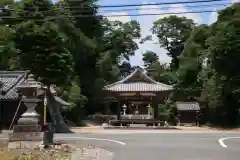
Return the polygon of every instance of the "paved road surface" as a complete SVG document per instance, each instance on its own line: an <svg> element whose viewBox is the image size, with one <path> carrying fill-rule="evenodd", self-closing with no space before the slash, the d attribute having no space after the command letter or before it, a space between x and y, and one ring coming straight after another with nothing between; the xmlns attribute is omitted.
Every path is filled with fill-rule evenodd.
<svg viewBox="0 0 240 160"><path fill-rule="evenodd" d="M223 148L218 142L218 139L226 137L240 137L240 133L156 133L140 134L142 133L130 134L81 134L77 134L57 135L56 137L63 139L66 137L87 137L92 139L81 140L83 144L92 144L106 149L115 153L114 160L240 160L240 139L228 139L223 141L227 146L227 148ZM103 139L108 139L112 140L119 141L126 143L125 145L109 141ZM100 140L93 139L98 137Z"/></svg>

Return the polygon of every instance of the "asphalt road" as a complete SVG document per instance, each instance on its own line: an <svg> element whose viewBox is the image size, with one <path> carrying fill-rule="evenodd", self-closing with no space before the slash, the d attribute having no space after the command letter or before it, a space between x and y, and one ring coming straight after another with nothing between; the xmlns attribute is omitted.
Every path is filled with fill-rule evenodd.
<svg viewBox="0 0 240 160"><path fill-rule="evenodd" d="M56 135L57 138L64 139L70 139L74 140L79 139L83 145L90 144L103 148L115 153L114 160L238 160L240 159L240 133L153 133L143 134L139 133L125 134L80 134L76 134ZM228 147L225 148L220 145L218 141L220 138L224 138L226 137L239 137L234 139L228 139L224 140L224 144ZM124 145L119 142L126 143Z"/></svg>

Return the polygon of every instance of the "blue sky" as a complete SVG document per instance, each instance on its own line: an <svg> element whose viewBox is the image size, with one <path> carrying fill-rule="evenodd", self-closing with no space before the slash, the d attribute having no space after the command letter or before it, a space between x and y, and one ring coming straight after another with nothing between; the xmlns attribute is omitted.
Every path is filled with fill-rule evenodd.
<svg viewBox="0 0 240 160"><path fill-rule="evenodd" d="M143 16L132 17L128 15L135 14L147 14L155 13L157 14L162 13L166 13L187 12L192 11L215 10L219 10L224 8L231 3L240 2L240 0L222 0L221 2L217 2L197 4L184 4L186 5L181 4L169 5L162 6L156 5L135 7L117 8L104 8L99 10L105 15L127 15L120 17L109 17L110 20L119 20L123 22L126 22L130 20L136 20L140 23L141 29L141 33L142 37L144 37L151 34L150 30L154 21L158 20L157 19L165 17L170 15ZM142 66L143 64L142 57L142 53L148 50L155 52L159 57L160 63L169 63L172 59L166 55L166 50L165 50L159 46L157 39L153 34L153 40L146 42L143 44L139 44L139 49L135 53L130 59L131 64L135 66ZM100 5L115 5L138 4L152 4L168 2L172 2L195 1L200 1L198 0L99 0L98 3ZM177 16L184 16L193 19L195 23L200 24L210 24L217 20L217 15L216 11L211 13L205 13L183 14ZM190 7L193 6L200 5L204 5L209 4L209 6ZM134 8L134 10L129 11L123 10L129 8L127 9ZM218 4L226 4L225 5L215 5ZM105 11L107 10L115 10L113 11ZM135 41L138 42L138 40ZM52 0L55 1L57 0Z"/></svg>
<svg viewBox="0 0 240 160"><path fill-rule="evenodd" d="M117 14L124 15L154 13L163 13L169 12L167 13L182 12L194 11L211 10L218 10L226 7L223 5L212 5L215 4L230 4L235 2L239 2L240 0L224 0L221 2L217 2L207 3L210 7L189 7L185 5L180 4L176 5L158 6L157 5L153 6L149 6L133 7L140 10L126 11L122 10L118 8L110 8L118 11L117 12L105 11L110 9L102 9L106 15L110 14L113 15ZM155 51L158 55L161 63L168 63L172 60L166 55L166 51L162 48L160 46L157 42L157 38L153 36L153 41L150 41L143 44L139 44L139 50L136 51L135 56L131 57L130 63L133 65L143 66L142 58L142 54L147 50ZM131 20L136 20L140 23L141 29L141 33L143 37L151 34L150 29L154 21L160 18L167 17L162 15L163 16L146 16L132 17L128 16L120 17L110 17L111 20L120 20L124 22ZM121 0L117 1L109 0L100 0L99 3L101 5L112 5L135 4L149 4L149 3L153 4L158 3L168 2L187 1L185 0ZM198 24L210 24L217 20L217 12L211 13L200 13L190 14L178 15L181 16L185 16L194 20ZM195 4L189 4L192 5L197 5ZM192 1L194 0L187 0Z"/></svg>

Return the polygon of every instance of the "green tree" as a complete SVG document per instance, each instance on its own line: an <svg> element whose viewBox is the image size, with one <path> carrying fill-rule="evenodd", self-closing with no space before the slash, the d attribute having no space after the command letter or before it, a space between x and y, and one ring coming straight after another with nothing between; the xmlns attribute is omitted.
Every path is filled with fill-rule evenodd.
<svg viewBox="0 0 240 160"><path fill-rule="evenodd" d="M147 52L143 53L143 58L142 59L144 63L145 68L149 68L152 64L158 62L159 58L157 54L151 51L145 51Z"/></svg>
<svg viewBox="0 0 240 160"><path fill-rule="evenodd" d="M60 105L55 101L53 96L50 92L50 86L53 85L62 86L69 82L73 71L73 58L66 45L65 37L61 33L59 26L52 22L46 20L50 16L54 15L54 12L51 12L53 6L51 2L46 0L45 1L34 0L30 1L24 1L20 2L19 7L16 13L18 18L21 20L14 28L15 32L13 37L13 41L18 52L16 56L19 61L20 68L29 70L35 77L39 81L46 85L48 89L47 91L48 99L48 108L50 112L51 117L56 128L56 132L71 132L64 122L60 112Z"/></svg>
<svg viewBox="0 0 240 160"><path fill-rule="evenodd" d="M90 92L87 97L94 97L98 100L91 100L91 105L92 107L101 106L102 101L104 97L102 90L103 86L107 84L118 80L121 75L123 75L122 64L123 61L129 62L129 56L134 55L134 51L138 49L137 43L133 40L140 37L140 28L139 24L135 21L131 21L126 23L123 23L119 21L109 21L108 19L104 19L101 21L103 32L103 36L102 34L101 40L98 41L97 46L98 44L97 52L99 55L96 62L95 67L99 70L95 71L95 76L91 76L92 78L98 75L92 82L96 82L94 86L88 78L86 84L90 87L97 87L82 93ZM99 107L99 111L102 111L101 107ZM92 96L93 92L94 90L94 95L98 96ZM88 73L89 75L94 73ZM103 97L99 96L102 95ZM88 99L90 102L89 98Z"/></svg>
<svg viewBox="0 0 240 160"><path fill-rule="evenodd" d="M168 52L167 53L172 59L171 65L171 69L174 70L178 69L178 57L182 52L184 48L184 43L189 36L191 31L195 26L195 25L192 19L187 19L186 17L168 16L170 17L165 17L154 22L152 29L152 33L156 35L158 38L161 47L165 48Z"/></svg>
<svg viewBox="0 0 240 160"><path fill-rule="evenodd" d="M227 126L231 125L232 126L239 124L239 115L238 111L239 107L238 95L235 91L240 87L239 78L240 77L239 72L240 66L238 61L239 57L239 43L240 37L238 33L240 32L240 25L239 21L240 9L240 4L235 4L219 12L218 21L213 25L212 36L208 38L207 43L209 45L208 50L210 54L211 69L212 77L211 76L212 84L212 88L208 93L209 103L214 105L210 106L212 110L215 110L216 116L215 123ZM214 95L219 95L216 99Z"/></svg>
<svg viewBox="0 0 240 160"><path fill-rule="evenodd" d="M3 26L0 26L0 69L9 69L11 64L10 63L12 59L12 54L13 56L15 52L15 48L14 45L11 41L12 36L14 32L10 27L1 25Z"/></svg>
<svg viewBox="0 0 240 160"><path fill-rule="evenodd" d="M188 38L185 43L183 52L182 53L179 57L179 68L177 72L178 76L178 81L176 85L175 84L175 88L178 94L178 96L185 97L184 99L188 99L190 97L200 97L201 95L203 85L204 81L202 75L203 70L205 63L206 58L207 59L208 55L206 51L207 47L206 42L205 44L206 39L209 37L209 27L205 25L201 25L193 29L193 30Z"/></svg>
<svg viewBox="0 0 240 160"><path fill-rule="evenodd" d="M151 77L155 80L159 82L164 83L170 85L175 84L176 80L177 82L177 77L175 73L171 71L168 65L164 64L160 64L160 62L156 62L154 63L149 67L147 71L147 75Z"/></svg>
<svg viewBox="0 0 240 160"><path fill-rule="evenodd" d="M50 22L47 22L40 26L35 24L30 21L29 22L18 24L20 25L16 28L16 32L14 40L16 47L19 51L19 58L21 67L25 69L30 70L36 77L40 81L49 87L53 84L60 86L64 84L65 82L69 80L69 76L72 72L72 67L73 63L72 56L69 52L65 47L64 42L59 33L57 29L57 26Z"/></svg>
<svg viewBox="0 0 240 160"><path fill-rule="evenodd" d="M15 6L14 0L1 0L0 5L0 25L9 25L13 24L14 20L15 22L14 18L11 17L14 16Z"/></svg>
<svg viewBox="0 0 240 160"><path fill-rule="evenodd" d="M176 77L174 73L172 72L171 71L168 65L164 64L161 64L159 61L159 59L156 53L149 51L145 52L143 55L142 61L143 60L145 68L147 71L147 75L151 77L155 80L159 82L161 82L167 84L171 84L175 83L176 79L175 77Z"/></svg>

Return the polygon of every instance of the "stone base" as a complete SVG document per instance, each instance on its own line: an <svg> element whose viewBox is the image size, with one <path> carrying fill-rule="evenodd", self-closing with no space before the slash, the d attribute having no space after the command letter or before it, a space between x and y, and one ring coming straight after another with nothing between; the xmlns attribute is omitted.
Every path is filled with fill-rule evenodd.
<svg viewBox="0 0 240 160"><path fill-rule="evenodd" d="M10 142L15 141L41 141L43 139L42 136L41 132L19 132L17 133L9 133L8 141Z"/></svg>
<svg viewBox="0 0 240 160"><path fill-rule="evenodd" d="M24 132L31 132L29 133L36 132L41 132L41 126L39 125L14 125L13 128L13 133Z"/></svg>

